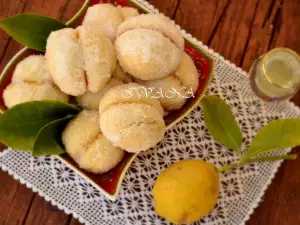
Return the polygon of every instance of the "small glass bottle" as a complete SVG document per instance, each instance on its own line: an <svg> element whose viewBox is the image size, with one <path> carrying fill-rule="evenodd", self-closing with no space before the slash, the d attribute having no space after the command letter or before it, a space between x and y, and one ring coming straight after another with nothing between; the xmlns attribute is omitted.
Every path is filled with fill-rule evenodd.
<svg viewBox="0 0 300 225"><path fill-rule="evenodd" d="M259 58L254 62L249 72L250 74L250 81L251 87L257 96L266 101L272 101L283 100L291 98L298 90L300 83L300 59L299 55L295 52L289 49L285 48L275 48Z"/></svg>

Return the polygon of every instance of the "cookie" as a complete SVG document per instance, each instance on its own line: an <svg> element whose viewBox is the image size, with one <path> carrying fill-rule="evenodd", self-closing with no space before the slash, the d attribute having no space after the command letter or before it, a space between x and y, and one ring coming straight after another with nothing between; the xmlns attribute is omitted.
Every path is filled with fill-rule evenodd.
<svg viewBox="0 0 300 225"><path fill-rule="evenodd" d="M89 32L94 32L96 35L101 34L106 36L113 42L115 41L116 37L116 31L118 26L123 22L123 18L122 14L118 8L110 4L97 4L88 8L82 24Z"/></svg>
<svg viewBox="0 0 300 225"><path fill-rule="evenodd" d="M67 95L60 91L58 87L54 84L47 68L46 61L45 57L41 55L34 55L26 58L18 64L15 70L12 78L12 82L8 85L4 91L3 96L5 104L8 108L10 108L18 104L30 101L47 100L55 100L64 102L68 102L69 98Z"/></svg>
<svg viewBox="0 0 300 225"><path fill-rule="evenodd" d="M107 172L113 168L121 161L125 154L125 152L121 149L112 145L108 139L104 137L100 130L99 125L99 113L95 110L84 110L77 115L75 119L70 122L65 129L62 134L62 141L65 147L66 151L78 164L81 168L91 172L99 174Z"/></svg>
<svg viewBox="0 0 300 225"><path fill-rule="evenodd" d="M116 54L114 46L110 40L104 35L98 35L85 29L85 28L81 26L76 29L68 28L53 32L50 35L47 42L46 53L47 62L50 73L56 85L65 93L74 96L78 96L82 95L87 91L95 93L99 92L105 85L110 78L116 66Z"/></svg>
<svg viewBox="0 0 300 225"><path fill-rule="evenodd" d="M184 52L180 65L176 71L168 76L160 79L147 81L137 80L135 81L152 89L153 96L158 98L163 108L167 110L177 110L181 108L189 97L193 97L197 90L199 85L199 77L197 69L192 59Z"/></svg>
<svg viewBox="0 0 300 225"><path fill-rule="evenodd" d="M164 16L155 14L145 14L130 18L122 23L118 28L117 33L117 38L115 43L118 59L123 69L136 78L143 80L150 80L162 78L170 74L176 70L180 63L184 47L184 40L180 32L174 24L169 19Z"/></svg>
<svg viewBox="0 0 300 225"><path fill-rule="evenodd" d="M116 146L120 147L126 151L135 153L146 150L154 146L163 139L166 128L163 118L163 110L158 100L142 95L142 92L134 92L128 96L126 92L143 87L132 83L118 86L110 90L101 100L99 109L100 113L100 127L105 137L111 141Z"/></svg>

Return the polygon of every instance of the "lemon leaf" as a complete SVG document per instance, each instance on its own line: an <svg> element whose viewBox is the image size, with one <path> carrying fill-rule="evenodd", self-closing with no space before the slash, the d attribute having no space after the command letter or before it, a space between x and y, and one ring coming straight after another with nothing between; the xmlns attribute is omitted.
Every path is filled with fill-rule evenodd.
<svg viewBox="0 0 300 225"><path fill-rule="evenodd" d="M30 48L45 52L46 42L48 37L52 31L59 30L67 27L65 24L57 20L47 17L32 13L23 13L25 14L20 14L16 16L3 19L0 20L0 26L11 36L17 41L21 44Z"/></svg>
<svg viewBox="0 0 300 225"><path fill-rule="evenodd" d="M17 150L33 150L35 140L37 135L42 128L49 123L58 119L64 118L69 115L73 115L77 114L80 110L73 105L67 104L57 101L33 101L17 105L6 111L0 117L0 141L6 145Z"/></svg>
<svg viewBox="0 0 300 225"><path fill-rule="evenodd" d="M57 155L61 154L65 152L61 139L61 135L63 130L65 127L70 121L70 120L75 117L73 115L69 115L64 118L53 121L43 127L39 132L36 137L32 154L34 156L53 155Z"/></svg>
<svg viewBox="0 0 300 225"><path fill-rule="evenodd" d="M244 155L242 159L248 158L274 151L286 148L291 148L300 145L300 119L294 118L287 119L281 119L273 121L268 124L260 129L252 141L249 147Z"/></svg>
<svg viewBox="0 0 300 225"><path fill-rule="evenodd" d="M239 152L242 144L242 133L231 111L230 107L226 104L224 100L221 99L217 96L207 96L202 99L201 103L204 116L204 121L207 128L212 135L216 141L224 145L229 149Z"/></svg>

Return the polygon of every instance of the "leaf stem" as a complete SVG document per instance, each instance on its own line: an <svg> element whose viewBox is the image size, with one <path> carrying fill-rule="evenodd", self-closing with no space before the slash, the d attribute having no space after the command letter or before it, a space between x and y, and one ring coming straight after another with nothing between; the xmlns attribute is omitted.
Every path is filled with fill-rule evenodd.
<svg viewBox="0 0 300 225"><path fill-rule="evenodd" d="M237 168L243 165L239 162L238 163L234 163L223 167L218 167L216 168L218 172L223 173L221 172L225 172L229 170Z"/></svg>
<svg viewBox="0 0 300 225"><path fill-rule="evenodd" d="M274 156L260 157L251 159L250 157L250 159L242 160L241 162L251 163L256 162L269 162L279 160L294 160L298 157L297 156L296 154L288 154L286 155Z"/></svg>
<svg viewBox="0 0 300 225"><path fill-rule="evenodd" d="M247 164L258 162L269 162L279 160L293 160L297 158L297 155L295 154L286 154L288 155L272 156L263 157L248 159L250 158L238 161L240 162L234 163L223 167L219 167L218 166L217 171L221 173L221 172L225 172L232 169L240 167Z"/></svg>

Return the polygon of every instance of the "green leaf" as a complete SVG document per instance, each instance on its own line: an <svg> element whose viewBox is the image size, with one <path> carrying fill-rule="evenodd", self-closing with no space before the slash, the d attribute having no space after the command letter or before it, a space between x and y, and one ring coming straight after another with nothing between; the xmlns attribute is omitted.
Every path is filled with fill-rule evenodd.
<svg viewBox="0 0 300 225"><path fill-rule="evenodd" d="M224 145L228 148L239 152L242 144L242 134L240 129L231 111L229 106L221 99L217 96L208 96L203 98L201 103L204 115L204 121L207 128L214 138L215 140Z"/></svg>
<svg viewBox="0 0 300 225"><path fill-rule="evenodd" d="M67 117L53 121L48 124L41 129L36 137L35 141L32 155L34 156L53 155L57 155L61 154L65 152L61 139L61 135L63 130L70 121L70 120L75 117L71 115L67 116Z"/></svg>
<svg viewBox="0 0 300 225"><path fill-rule="evenodd" d="M253 157L270 152L286 148L294 147L300 145L300 119L293 118L295 119L282 119L273 121L268 124L259 130L250 145L243 157L243 160L247 158Z"/></svg>
<svg viewBox="0 0 300 225"><path fill-rule="evenodd" d="M58 119L63 118L69 115L74 115L78 113L79 109L74 106L60 102L56 101L33 101L17 105L10 109L0 116L0 141L12 148L19 150L32 150L34 146L35 139L40 129L49 123Z"/></svg>
<svg viewBox="0 0 300 225"><path fill-rule="evenodd" d="M54 19L36 14L30 13L21 14L16 16L3 19L0 20L0 26L11 36L17 41L21 44L30 48L35 49L41 51L45 51L47 38L52 31L58 30L68 27L60 21Z"/></svg>

